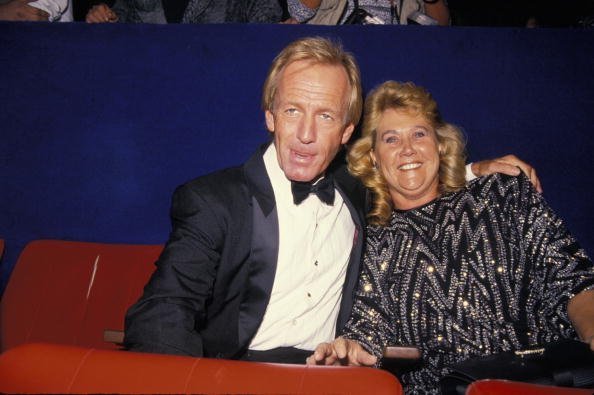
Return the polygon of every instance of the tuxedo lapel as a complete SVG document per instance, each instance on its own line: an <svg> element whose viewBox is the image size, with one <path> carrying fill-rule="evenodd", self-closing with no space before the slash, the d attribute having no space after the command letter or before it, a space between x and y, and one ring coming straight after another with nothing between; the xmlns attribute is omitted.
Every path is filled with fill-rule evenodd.
<svg viewBox="0 0 594 395"><path fill-rule="evenodd" d="M347 271L345 281L339 314L337 320L337 334L339 334L349 317L351 312L356 288L358 280L364 242L365 214L365 205L366 191L362 184L349 174L345 165L335 161L330 169L333 173L336 187L348 208L355 225L355 232Z"/></svg>
<svg viewBox="0 0 594 395"><path fill-rule="evenodd" d="M258 152L252 156L244 166L244 172L252 200L251 208L252 222L251 251L249 259L246 263L249 267L245 295L240 305L239 319L238 324L239 344L243 347L247 347L257 330L263 318L271 293L277 265L279 242L279 234L278 217L275 204L273 190L265 168L262 156L266 149L267 145L260 148Z"/></svg>

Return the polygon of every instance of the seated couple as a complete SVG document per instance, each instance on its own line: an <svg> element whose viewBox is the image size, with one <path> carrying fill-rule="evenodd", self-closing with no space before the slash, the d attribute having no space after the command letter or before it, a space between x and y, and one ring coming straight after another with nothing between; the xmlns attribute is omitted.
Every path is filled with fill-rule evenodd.
<svg viewBox="0 0 594 395"><path fill-rule="evenodd" d="M539 187L533 169L513 156L471 165L477 176L503 172L464 183L464 147L456 129L440 121L435 104L424 91L409 84L387 83L373 92L368 101L363 136L349 152L349 174L340 155L360 120L363 104L359 69L353 56L325 38L301 38L285 47L272 63L263 90L262 106L272 142L261 146L245 164L203 176L178 187L173 196L171 213L173 229L141 298L126 314L125 345L129 350L259 361L326 364L341 363L376 365L383 345L413 344L421 348L423 368L401 378L405 386L433 386L445 362L522 347L561 337L586 339L594 334L591 290L594 279L591 263L517 166Z"/></svg>

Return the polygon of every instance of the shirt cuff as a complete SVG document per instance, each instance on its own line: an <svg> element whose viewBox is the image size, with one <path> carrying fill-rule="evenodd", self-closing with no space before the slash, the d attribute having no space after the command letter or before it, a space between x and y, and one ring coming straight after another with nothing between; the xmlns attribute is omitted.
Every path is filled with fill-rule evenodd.
<svg viewBox="0 0 594 395"><path fill-rule="evenodd" d="M471 169L472 162L470 163L468 163L465 168L465 178L466 182L469 182L477 178L477 177L472 171L472 167Z"/></svg>

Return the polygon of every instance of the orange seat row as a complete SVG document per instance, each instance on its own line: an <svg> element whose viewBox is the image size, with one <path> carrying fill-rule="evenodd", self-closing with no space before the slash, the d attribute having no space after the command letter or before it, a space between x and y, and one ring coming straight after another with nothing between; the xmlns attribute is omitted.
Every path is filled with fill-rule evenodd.
<svg viewBox="0 0 594 395"><path fill-rule="evenodd" d="M127 309L139 296L154 268L153 264L162 249L161 245L134 245L91 243L56 240L38 240L28 244L19 258L0 304L0 393L303 393L402 394L401 385L394 376L382 370L353 367L325 367L258 363L215 359L136 353L119 350L117 344L103 340L105 330L123 331L124 316ZM466 393L472 395L522 394L530 395L590 395L592 390L561 388L498 380L483 380L470 385ZM5 243L0 238L0 258Z"/></svg>

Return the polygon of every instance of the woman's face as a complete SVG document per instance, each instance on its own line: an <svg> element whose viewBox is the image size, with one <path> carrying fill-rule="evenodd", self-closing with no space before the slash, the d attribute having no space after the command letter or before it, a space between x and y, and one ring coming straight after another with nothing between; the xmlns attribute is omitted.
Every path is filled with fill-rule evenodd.
<svg viewBox="0 0 594 395"><path fill-rule="evenodd" d="M404 110L387 109L382 114L377 130L375 148L371 153L372 158L377 165L378 169L386 180L395 208L403 210L411 209L425 204L439 196L439 167L440 163L439 150L439 145L434 129L426 119L420 115Z"/></svg>

